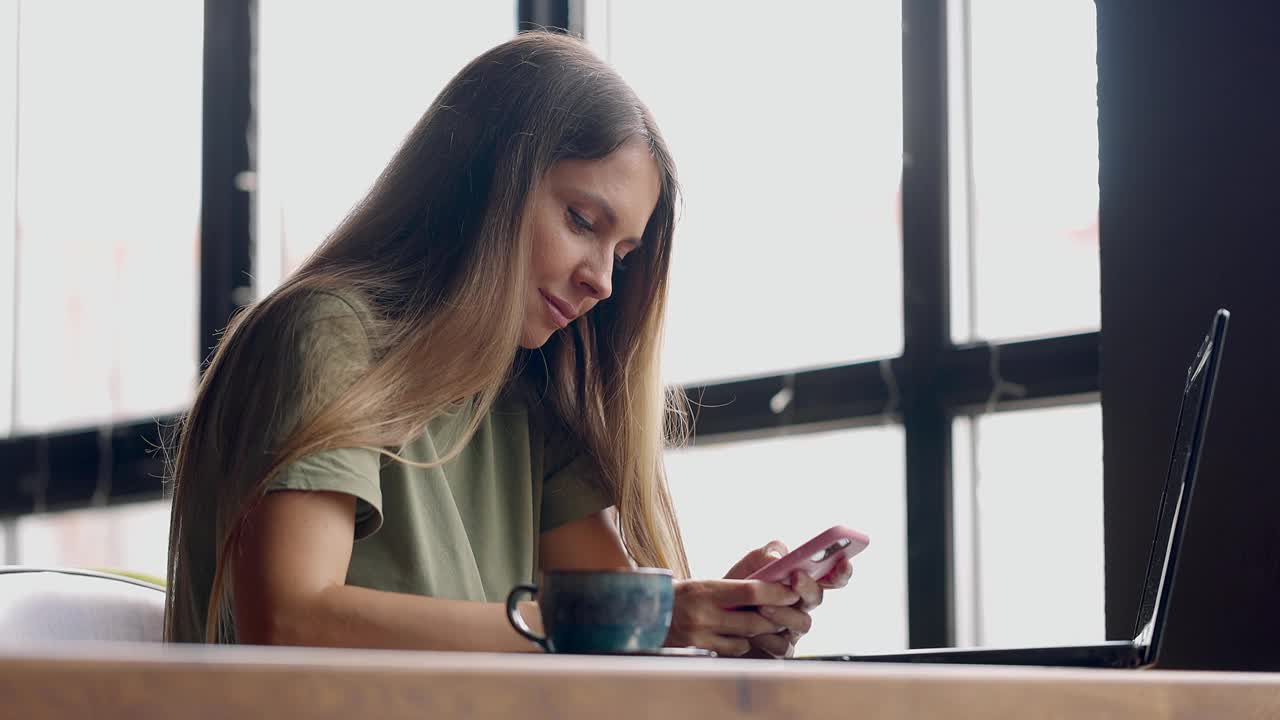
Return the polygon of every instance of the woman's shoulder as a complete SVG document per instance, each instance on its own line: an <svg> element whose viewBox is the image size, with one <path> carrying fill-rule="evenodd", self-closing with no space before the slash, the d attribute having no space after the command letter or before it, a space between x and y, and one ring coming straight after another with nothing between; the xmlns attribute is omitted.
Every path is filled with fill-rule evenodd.
<svg viewBox="0 0 1280 720"><path fill-rule="evenodd" d="M367 335L371 315L368 307L358 292L337 288L326 288L322 289L301 289L296 292L284 311L292 314L302 328L321 323L327 323L334 329Z"/></svg>
<svg viewBox="0 0 1280 720"><path fill-rule="evenodd" d="M262 311L269 317L260 330L268 336L259 339L278 345L285 354L294 356L292 363L308 366L347 366L368 364L371 358L370 313L358 293L337 289L297 288L277 298L268 299Z"/></svg>

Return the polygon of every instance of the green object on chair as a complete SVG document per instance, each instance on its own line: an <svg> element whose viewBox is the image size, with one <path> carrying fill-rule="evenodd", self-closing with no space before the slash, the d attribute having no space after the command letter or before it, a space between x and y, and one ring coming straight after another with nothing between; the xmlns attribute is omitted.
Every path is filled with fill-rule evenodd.
<svg viewBox="0 0 1280 720"><path fill-rule="evenodd" d="M88 569L97 572L122 576L148 583L164 588L167 584L165 579L156 577L148 574L132 571L110 568L86 568Z"/></svg>

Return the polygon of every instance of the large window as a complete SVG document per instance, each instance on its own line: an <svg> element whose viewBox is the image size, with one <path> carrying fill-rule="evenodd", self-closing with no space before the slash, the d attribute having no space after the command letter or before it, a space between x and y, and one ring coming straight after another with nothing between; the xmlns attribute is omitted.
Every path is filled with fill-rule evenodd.
<svg viewBox="0 0 1280 720"><path fill-rule="evenodd" d="M1094 404L993 414L955 420L954 474L957 640L959 644L1015 646L1038 643L1086 643L1104 638L1101 409Z"/></svg>
<svg viewBox="0 0 1280 720"><path fill-rule="evenodd" d="M94 3L45 0L6 3L0 14L0 91L14 110L0 120L0 224L0 288L13 298L0 329L5 344L3 412L15 435L150 417L174 412L189 402L196 372L197 249L200 188L202 2L195 0Z"/></svg>
<svg viewBox="0 0 1280 720"><path fill-rule="evenodd" d="M949 4L950 196L952 339L961 344L1093 330L1099 327L1098 186L1095 11L1092 3L1020 3L1001 0L955 0ZM1104 637L1102 511L1101 414L1099 404L963 417L954 422L954 487L955 639L964 645L1093 642ZM989 365L992 381L1006 392L991 399L1017 398L1021 386L1001 374L998 346Z"/></svg>
<svg viewBox="0 0 1280 720"><path fill-rule="evenodd" d="M668 2L598 2L585 5L586 39L613 64L653 112L676 160L684 197L673 258L664 368L669 383L713 381L897 355L902 350L901 259L898 202L902 144L901 16L897 4L802 2L787 6L797 31L776 33L776 4L748 2L733 5ZM831 594L803 651L895 648L906 643L906 544L901 427L891 427L700 447L668 455L673 488L695 574L718 578L747 551L777 537L793 548L832 524L851 524L872 535L874 549L865 553L849 591Z"/></svg>
<svg viewBox="0 0 1280 720"><path fill-rule="evenodd" d="M761 526L783 528L793 544L831 522L876 523L867 508L902 519L904 508L928 508L953 479L951 507L906 513L905 533L873 537L873 547L857 560L860 571L884 561L916 569L878 582L922 581L918 593L954 594L952 616L938 618L947 603L941 597L911 605L925 631L910 638L914 644L1076 641L1102 638L1101 430L1096 401L1096 335L1054 336L1098 329L1097 158L1093 7L1086 3L1031 8L993 0L907 1L915 28L902 26L898 3L788 5L788 33L776 32L776 6L748 3L734 7L588 2L583 20L588 39L613 63L652 109L672 146L685 190L685 209L678 228L665 362L670 382L697 383L723 404L702 409L714 446L671 454L672 477L697 573L723 572L733 553L760 543ZM910 442L894 446L908 461L885 466L886 442L874 447L858 442L888 428L812 436L814 442L843 461L822 461L793 434L785 441L721 443L715 432L764 431L793 424L892 423L900 416ZM944 212L940 224L917 223L907 254L939 253L946 247L927 235L939 226L950 244L943 293L928 287L930 259L904 267L898 200L903 149L915 165L914 213ZM793 466L789 486L838 499L787 524L768 513L759 518L744 507L762 481ZM841 651L907 643L907 636L846 627L856 614L826 611L805 651ZM903 354L904 323L927 327L932 309L908 318L901 309L922 297L951 306L943 336L878 367L866 359ZM1046 625L1016 609L1027 604L1025 579L1049 568L1066 588L1048 602L1059 621ZM880 586L860 586L831 598L836 603L908 597ZM1060 525L1030 522L1026 508L1034 497L1053 498ZM1006 414L1003 402L1060 404L1066 395L1089 404ZM932 76L929 43L946 38L946 73ZM907 133L918 145L903 145L903 103L919 111ZM929 192L949 184L950 205L930 206ZM927 114L939 89L950 99L936 120ZM904 49L918 70L904 84L900 61ZM954 467L928 461L924 454L952 455ZM881 501L896 491L904 497L896 510ZM1047 560L1027 568L1027 548ZM1076 535L1070 556L1064 551L1068 527ZM949 168L943 179L926 175L929 167ZM999 344L1042 337L1050 343ZM836 374L802 370L829 366Z"/></svg>
<svg viewBox="0 0 1280 720"><path fill-rule="evenodd" d="M792 2L786 6L789 29L778 31L778 4L765 2L693 3L665 0L650 2L595 2L585 6L586 37L619 71L652 110L673 151L685 196L673 258L665 364L667 381L683 383L761 374L899 354L902 345L901 268L897 206L902 147L901 16L897 3Z"/></svg>
<svg viewBox="0 0 1280 720"><path fill-rule="evenodd" d="M952 333L957 342L1042 336L1098 329L1100 320L1098 233L1098 166L1095 11L1093 2L1019 2L1008 0L953 0L949 5L951 38L949 63L951 140Z"/></svg>
<svg viewBox="0 0 1280 720"><path fill-rule="evenodd" d="M260 297L269 292L310 254L365 194L407 134L449 79L471 59L515 34L515 9L512 0L476 0L442 3L383 0L341 3L264 0L259 8L257 111L258 115L255 290Z"/></svg>

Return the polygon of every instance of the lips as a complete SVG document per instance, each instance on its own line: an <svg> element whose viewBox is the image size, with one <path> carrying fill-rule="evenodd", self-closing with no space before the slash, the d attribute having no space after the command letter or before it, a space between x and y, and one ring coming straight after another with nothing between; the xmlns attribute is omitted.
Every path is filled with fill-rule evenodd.
<svg viewBox="0 0 1280 720"><path fill-rule="evenodd" d="M576 318L577 314L573 307L564 301L539 289L539 291L550 311L552 318L559 327L565 328Z"/></svg>

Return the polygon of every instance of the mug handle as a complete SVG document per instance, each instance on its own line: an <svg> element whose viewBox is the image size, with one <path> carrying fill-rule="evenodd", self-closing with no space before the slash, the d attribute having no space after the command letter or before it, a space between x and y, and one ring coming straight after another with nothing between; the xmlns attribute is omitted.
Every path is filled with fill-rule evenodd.
<svg viewBox="0 0 1280 720"><path fill-rule="evenodd" d="M546 637L535 634L529 627L518 610L518 603L522 595L527 594L532 597L537 594L538 588L534 585L525 584L514 587L507 597L506 608L509 621L515 630L521 635L537 644L546 652L551 652Z"/></svg>

